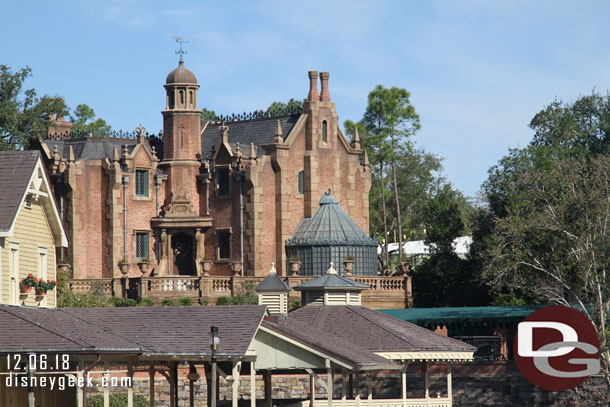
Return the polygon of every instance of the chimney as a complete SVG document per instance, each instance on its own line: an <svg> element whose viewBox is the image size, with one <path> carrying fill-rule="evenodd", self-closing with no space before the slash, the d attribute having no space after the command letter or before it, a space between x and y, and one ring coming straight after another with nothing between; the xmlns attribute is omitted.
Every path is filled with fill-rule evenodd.
<svg viewBox="0 0 610 407"><path fill-rule="evenodd" d="M330 94L328 88L328 86L329 72L320 72L319 76L321 81L321 86L320 101L323 102L330 102L331 100Z"/></svg>
<svg viewBox="0 0 610 407"><path fill-rule="evenodd" d="M317 101L319 100L319 96L317 88L317 82L318 72L316 71L309 71L308 74L310 81L310 87L308 97L308 101Z"/></svg>

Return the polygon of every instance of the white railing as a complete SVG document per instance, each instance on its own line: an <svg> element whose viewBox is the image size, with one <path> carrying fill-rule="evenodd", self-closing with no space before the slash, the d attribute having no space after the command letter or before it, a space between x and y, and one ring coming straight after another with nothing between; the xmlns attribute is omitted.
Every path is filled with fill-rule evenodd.
<svg viewBox="0 0 610 407"><path fill-rule="evenodd" d="M334 399L332 402L333 407L452 407L452 403L451 399L445 398L408 398L404 404L402 399L369 399L363 398L358 401L353 399L346 400L338 399ZM289 407L310 407L310 400L304 400L290 405ZM314 407L328 407L328 399L316 399L315 402Z"/></svg>

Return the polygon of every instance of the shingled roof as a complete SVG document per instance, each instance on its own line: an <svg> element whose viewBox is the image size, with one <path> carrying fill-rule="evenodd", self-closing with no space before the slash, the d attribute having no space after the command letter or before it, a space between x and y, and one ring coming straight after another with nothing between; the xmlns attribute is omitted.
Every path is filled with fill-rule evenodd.
<svg viewBox="0 0 610 407"><path fill-rule="evenodd" d="M332 337L343 343L350 343L373 352L419 352L423 351L442 352L473 352L476 348L460 341L437 334L429 330L361 306L306 306L290 312L285 319L279 318L279 325L288 329L315 331L322 341Z"/></svg>
<svg viewBox="0 0 610 407"><path fill-rule="evenodd" d="M146 355L163 355L210 356L209 335L211 325L218 325L220 334L219 357L237 357L245 355L266 311L265 306L195 307L82 308L45 309L0 305L0 324L2 331L0 338L0 353L35 351L65 351L85 353L124 352Z"/></svg>
<svg viewBox="0 0 610 407"><path fill-rule="evenodd" d="M299 118L300 114L271 117L267 117L256 119L231 122L224 123L229 127L228 136L228 141L233 149L238 141L242 150L248 152L252 142L257 148L257 154L262 153L261 145L270 144L275 142L275 132L278 119L279 120L284 139L287 137ZM208 123L205 127L202 133L202 157L211 157L220 144L219 127L222 123Z"/></svg>
<svg viewBox="0 0 610 407"><path fill-rule="evenodd" d="M19 207L22 199L28 187L28 184L40 156L39 151L4 151L0 153L0 231L10 229Z"/></svg>

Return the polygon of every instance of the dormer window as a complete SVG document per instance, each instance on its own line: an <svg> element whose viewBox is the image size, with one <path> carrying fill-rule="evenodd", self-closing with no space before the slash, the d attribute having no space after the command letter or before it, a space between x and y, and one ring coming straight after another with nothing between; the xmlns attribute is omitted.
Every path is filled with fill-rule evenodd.
<svg viewBox="0 0 610 407"><path fill-rule="evenodd" d="M222 197L229 196L230 192L230 183L229 168L217 168L216 170L217 192L217 196Z"/></svg>
<svg viewBox="0 0 610 407"><path fill-rule="evenodd" d="M323 142L327 142L327 122L325 119L322 123L322 140Z"/></svg>

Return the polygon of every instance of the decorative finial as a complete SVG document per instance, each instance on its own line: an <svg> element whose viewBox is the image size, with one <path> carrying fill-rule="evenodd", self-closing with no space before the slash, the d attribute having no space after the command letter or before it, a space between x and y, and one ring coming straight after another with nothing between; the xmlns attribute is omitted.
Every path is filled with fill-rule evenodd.
<svg viewBox="0 0 610 407"><path fill-rule="evenodd" d="M331 260L330 262L330 266L328 270L327 269L327 274L330 275L335 274L336 276L337 272L333 267L334 264Z"/></svg>
<svg viewBox="0 0 610 407"><path fill-rule="evenodd" d="M224 120L219 128L220 137L221 139L220 144L228 143L228 135L229 127L225 124Z"/></svg>
<svg viewBox="0 0 610 407"><path fill-rule="evenodd" d="M357 127L355 126L352 140L352 144L351 147L356 150L359 150L360 148L360 139Z"/></svg>
<svg viewBox="0 0 610 407"><path fill-rule="evenodd" d="M174 52L179 55L180 55L180 59L179 62L182 63L183 61L183 55L187 53L188 52L184 51L182 47L183 43L188 43L188 41L183 40L183 38L182 37L172 36L173 39L178 43L179 43L179 50Z"/></svg>
<svg viewBox="0 0 610 407"><path fill-rule="evenodd" d="M152 147L151 145L153 159L158 159L156 151L156 147L153 145Z"/></svg>
<svg viewBox="0 0 610 407"><path fill-rule="evenodd" d="M140 122L139 125L139 126L135 128L135 129L137 136L140 136L145 134L145 130L146 130L141 124Z"/></svg>
<svg viewBox="0 0 610 407"><path fill-rule="evenodd" d="M255 147L253 142L252 141L250 148L250 154L249 159L254 160L256 159L256 152Z"/></svg>
<svg viewBox="0 0 610 407"><path fill-rule="evenodd" d="M276 270L274 266L274 262L272 262L271 267L271 268L269 271L270 276L272 274L276 274Z"/></svg>
<svg viewBox="0 0 610 407"><path fill-rule="evenodd" d="M279 119L278 121L277 119L275 134L275 142L278 144L282 144L283 142L283 134Z"/></svg>

